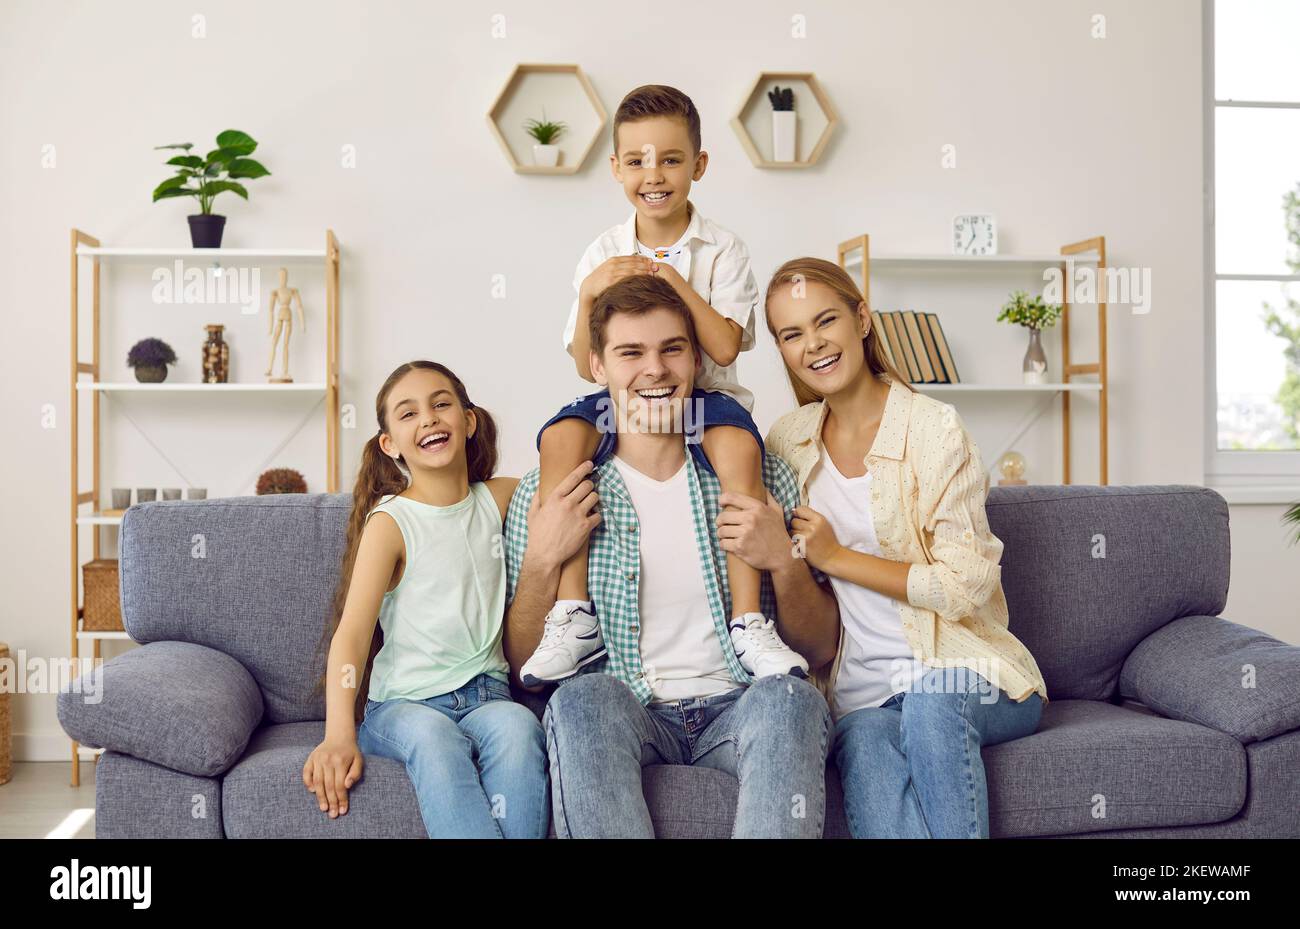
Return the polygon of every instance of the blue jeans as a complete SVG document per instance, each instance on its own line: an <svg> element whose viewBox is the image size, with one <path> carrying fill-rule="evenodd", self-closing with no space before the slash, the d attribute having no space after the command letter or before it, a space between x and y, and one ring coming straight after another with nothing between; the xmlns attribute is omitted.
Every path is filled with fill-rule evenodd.
<svg viewBox="0 0 1300 929"><path fill-rule="evenodd" d="M771 676L718 695L644 706L619 679L604 673L587 673L560 685L550 699L544 718L550 761L556 834L560 837L655 837L642 786L642 766L649 764L697 765L721 770L739 779L739 794L732 837L821 837L825 807L825 767L830 731L830 713L820 692L806 681L786 675Z"/></svg>
<svg viewBox="0 0 1300 929"><path fill-rule="evenodd" d="M364 718L358 733L358 746L364 755L379 755L403 762L416 792L424 825L430 838L545 838L548 830L548 801L545 738L534 713L512 700L508 685L484 673L454 691L419 701L396 699L379 702L367 699Z"/></svg>
<svg viewBox="0 0 1300 929"><path fill-rule="evenodd" d="M987 838L989 834L988 797L981 748L1033 734L1042 713L1042 699L1036 692L1018 704L973 670L962 668L933 668L920 678L910 690L896 694L879 707L859 709L843 716L836 724L832 752L842 780L846 816L851 835L856 838Z"/></svg>
<svg viewBox="0 0 1300 929"><path fill-rule="evenodd" d="M721 425L743 428L753 436L761 452L764 448L763 437L748 410L728 394L696 388L689 399L690 410L683 410L683 428L688 448L698 466L714 474L714 469L704 452L702 444L703 429ZM614 413L609 391L606 389L577 398L564 407L542 426L537 435L536 444L540 452L542 435L554 423L567 418L582 419L597 428L599 435L597 450L593 456L593 465L599 465L616 452L617 438L617 417Z"/></svg>

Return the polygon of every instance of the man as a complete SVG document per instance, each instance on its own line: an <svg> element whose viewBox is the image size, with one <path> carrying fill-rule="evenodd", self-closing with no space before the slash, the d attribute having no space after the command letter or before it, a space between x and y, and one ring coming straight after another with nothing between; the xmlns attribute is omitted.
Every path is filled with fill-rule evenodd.
<svg viewBox="0 0 1300 929"><path fill-rule="evenodd" d="M643 764L690 764L716 768L738 777L740 790L733 836L739 837L819 837L824 823L824 768L831 722L822 694L803 678L780 673L754 679L738 658L735 650L781 648L774 629L753 628L735 649L727 627L730 608L724 564L729 551L763 572L763 615L777 618L780 639L801 652L839 626L836 601L794 554L785 517L798 503L793 475L781 460L765 455L764 480L770 495L766 505L742 495L720 494L718 481L689 455L691 397L701 357L689 310L670 285L650 275L636 275L607 288L599 297L590 317L591 371L612 396L608 427L617 430L614 452L591 472L601 508L600 521L584 516L595 502L591 484L573 476L541 503L536 502L537 470L523 478L509 508L505 527L508 580L505 649L512 668L519 669L539 645L548 608L555 602L560 566L578 544L556 544L559 516L590 527L589 584L608 653L557 687L545 712L556 833L562 837L654 837L641 783ZM552 648L580 648L580 630L561 630ZM530 537L530 517L547 531Z"/></svg>

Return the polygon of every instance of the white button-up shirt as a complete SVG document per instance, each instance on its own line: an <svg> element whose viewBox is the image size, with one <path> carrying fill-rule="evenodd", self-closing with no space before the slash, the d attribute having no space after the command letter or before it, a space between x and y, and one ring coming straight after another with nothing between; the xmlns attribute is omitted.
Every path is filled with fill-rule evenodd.
<svg viewBox="0 0 1300 929"><path fill-rule="evenodd" d="M693 203L689 203L691 218L685 234L682 275L701 298L722 316L736 322L743 330L740 351L750 350L755 344L755 315L759 294L746 245L731 232L703 217ZM575 270L574 289L580 294L583 281L601 264L612 257L636 255L636 211L628 220L603 232L588 246ZM705 354L702 360L702 368L695 381L697 387L729 394L752 413L754 394L739 385L734 363L723 368ZM578 321L579 299L575 297L563 334L564 349L570 351ZM651 247L668 243L642 243Z"/></svg>

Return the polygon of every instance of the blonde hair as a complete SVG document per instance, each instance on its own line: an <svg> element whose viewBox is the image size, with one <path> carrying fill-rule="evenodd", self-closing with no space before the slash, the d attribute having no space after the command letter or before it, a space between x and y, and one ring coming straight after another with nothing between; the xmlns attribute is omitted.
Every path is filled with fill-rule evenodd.
<svg viewBox="0 0 1300 929"><path fill-rule="evenodd" d="M775 291L780 285L811 282L819 283L831 289L850 312L856 313L859 305L864 302L861 294L850 276L835 263L819 258L803 257L787 261L774 273L767 287L764 308L768 330L776 339L776 331L770 315L770 302ZM909 380L892 365L885 353L874 319L862 341L867 366L874 377L889 376L912 391ZM799 406L824 399L819 393L805 383L786 365L787 375Z"/></svg>

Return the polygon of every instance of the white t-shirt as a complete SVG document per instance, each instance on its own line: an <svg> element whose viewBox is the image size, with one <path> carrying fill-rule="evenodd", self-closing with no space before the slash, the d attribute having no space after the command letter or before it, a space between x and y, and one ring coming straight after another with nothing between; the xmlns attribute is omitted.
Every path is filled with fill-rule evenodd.
<svg viewBox="0 0 1300 929"><path fill-rule="evenodd" d="M730 231L703 217L691 202L691 216L687 229L677 244L682 246L671 262L696 293L721 315L736 322L743 331L739 351L747 351L755 346L755 315L760 295L746 245ZM579 293L586 277L609 258L640 254L636 237L636 214L634 210L629 220L604 231L586 249L575 270L574 283L575 295ZM753 410L753 394L738 383L735 363L722 368L705 355L694 385L701 389L719 391L732 396L748 410ZM563 331L563 344L566 352L570 350L577 326L579 303L576 295Z"/></svg>
<svg viewBox="0 0 1300 929"><path fill-rule="evenodd" d="M644 475L615 455L614 462L626 486L639 522L640 568L639 601L641 660L654 703L719 694L739 686L729 671L715 630L695 538L689 494L687 463L669 480L659 481Z"/></svg>
<svg viewBox="0 0 1300 929"><path fill-rule="evenodd" d="M859 708L879 706L896 693L908 689L914 677L924 673L924 665L915 658L903 632L899 603L884 594L832 576L830 581L838 602L846 639L831 708L836 719ZM855 478L846 478L835 466L828 452L822 454L808 482L809 506L825 517L841 545L852 550L882 557L870 508L871 473Z"/></svg>
<svg viewBox="0 0 1300 929"><path fill-rule="evenodd" d="M676 270L685 277L689 270L689 254L686 247L690 234L689 227L677 242L669 246L659 247L649 247L638 238L636 242L637 252L657 262L670 264Z"/></svg>

